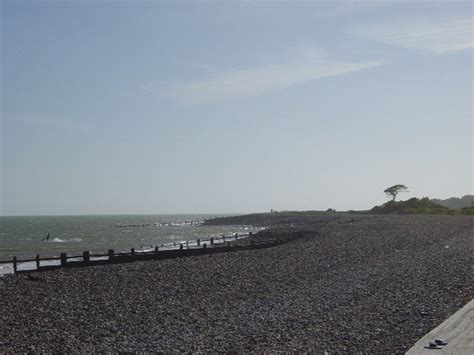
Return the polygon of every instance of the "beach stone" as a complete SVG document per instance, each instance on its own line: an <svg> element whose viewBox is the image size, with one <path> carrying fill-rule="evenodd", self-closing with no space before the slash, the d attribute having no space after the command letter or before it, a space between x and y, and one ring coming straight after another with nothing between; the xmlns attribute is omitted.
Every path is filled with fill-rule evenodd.
<svg viewBox="0 0 474 355"><path fill-rule="evenodd" d="M339 223L336 215L325 218L291 218L291 228L288 217L279 222L273 215L268 229L255 234L252 240L286 239L287 243L272 248L174 259L57 270L41 273L41 283L14 275L3 278L0 290L0 352L58 352L175 352L290 352L336 352L403 353L423 335L472 298L474 287L472 271L474 248L474 218L469 216L354 216L352 223Z"/></svg>

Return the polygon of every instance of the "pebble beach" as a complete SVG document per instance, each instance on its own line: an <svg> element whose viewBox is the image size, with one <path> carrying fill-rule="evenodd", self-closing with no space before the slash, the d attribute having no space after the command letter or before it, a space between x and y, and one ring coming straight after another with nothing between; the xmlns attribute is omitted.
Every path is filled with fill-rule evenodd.
<svg viewBox="0 0 474 355"><path fill-rule="evenodd" d="M359 352L403 354L421 337L474 297L474 217L468 216L334 216L260 220L268 228L252 238L266 240L280 238L290 239L287 243L272 248L174 259L57 270L30 274L8 275L0 279L0 352L113 352L117 351L184 352L251 352L272 351ZM258 217L252 217L248 224L259 224ZM237 224L247 224L243 216Z"/></svg>

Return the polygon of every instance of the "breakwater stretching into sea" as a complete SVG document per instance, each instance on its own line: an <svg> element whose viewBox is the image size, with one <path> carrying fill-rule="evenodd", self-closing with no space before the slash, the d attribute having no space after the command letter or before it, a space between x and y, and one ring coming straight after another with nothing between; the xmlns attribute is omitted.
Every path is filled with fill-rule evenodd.
<svg viewBox="0 0 474 355"><path fill-rule="evenodd" d="M80 254L85 250L95 253L107 252L110 248L120 251L128 251L132 248L145 250L153 247L220 236L225 235L229 236L255 230L248 226L204 226L200 224L206 219L213 218L217 215L117 215L95 216L40 216L0 217L0 260L8 260L15 256L22 258L33 258L38 254L42 257L53 257L65 252L71 255Z"/></svg>

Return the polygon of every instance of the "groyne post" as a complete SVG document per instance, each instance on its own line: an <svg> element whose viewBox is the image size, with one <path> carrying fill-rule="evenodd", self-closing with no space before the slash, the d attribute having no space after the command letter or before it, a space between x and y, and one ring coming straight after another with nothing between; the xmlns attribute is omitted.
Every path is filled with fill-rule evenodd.
<svg viewBox="0 0 474 355"><path fill-rule="evenodd" d="M66 265L67 261L67 253L61 253L60 256L60 262L61 266L65 267L64 266Z"/></svg>
<svg viewBox="0 0 474 355"><path fill-rule="evenodd" d="M197 239L197 246L200 246L201 240L199 239Z"/></svg>
<svg viewBox="0 0 474 355"><path fill-rule="evenodd" d="M222 238L223 239L223 243L225 243L225 235L223 235Z"/></svg>
<svg viewBox="0 0 474 355"><path fill-rule="evenodd" d="M235 236L235 240L238 240L238 234L236 232Z"/></svg>
<svg viewBox="0 0 474 355"><path fill-rule="evenodd" d="M17 271L17 258L15 255L13 258L13 269L15 275Z"/></svg>
<svg viewBox="0 0 474 355"><path fill-rule="evenodd" d="M114 255L114 251L113 249L109 249L108 252L108 257L110 261L113 260Z"/></svg>
<svg viewBox="0 0 474 355"><path fill-rule="evenodd" d="M40 268L40 257L37 253L36 258L36 267L38 271Z"/></svg>
<svg viewBox="0 0 474 355"><path fill-rule="evenodd" d="M135 248L131 248L131 256L135 256Z"/></svg>
<svg viewBox="0 0 474 355"><path fill-rule="evenodd" d="M212 236L210 239L210 244L213 245L214 243L214 239Z"/></svg>
<svg viewBox="0 0 474 355"><path fill-rule="evenodd" d="M90 255L89 251L83 251L83 262L89 263L90 261Z"/></svg>
<svg viewBox="0 0 474 355"><path fill-rule="evenodd" d="M253 233L251 232L249 232L249 237L250 239L253 235Z"/></svg>

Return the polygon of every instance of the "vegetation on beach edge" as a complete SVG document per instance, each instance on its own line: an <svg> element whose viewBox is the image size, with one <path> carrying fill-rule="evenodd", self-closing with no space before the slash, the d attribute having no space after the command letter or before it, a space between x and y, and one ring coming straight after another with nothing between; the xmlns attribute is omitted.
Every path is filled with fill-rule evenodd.
<svg viewBox="0 0 474 355"><path fill-rule="evenodd" d="M273 211L273 213L277 213L295 216L318 216L339 213L364 214L432 214L455 215L474 215L474 205L457 209L451 209L435 202L426 197L422 198L414 198L404 201L397 201L391 200L380 206L375 206L369 210L358 210L360 211L353 210L337 212L331 208L325 211L312 210L306 211L280 211L282 212Z"/></svg>

